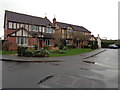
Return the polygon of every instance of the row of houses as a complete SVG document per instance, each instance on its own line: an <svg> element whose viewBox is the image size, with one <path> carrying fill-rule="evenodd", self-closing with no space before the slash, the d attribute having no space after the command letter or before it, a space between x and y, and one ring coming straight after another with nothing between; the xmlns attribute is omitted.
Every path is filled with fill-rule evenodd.
<svg viewBox="0 0 120 90"><path fill-rule="evenodd" d="M49 22L51 21L46 17L44 18L28 15L24 14L10 11L5 10L4 25L4 37L5 41L10 42L11 44L9 48L9 50L16 50L19 45L27 47L34 47L35 44L39 45L38 46L38 48L40 48L46 45L52 48L53 46L54 48L55 44L54 39L58 37L54 37L54 34L59 34L57 35L62 37L61 38L65 40L67 45L73 44L75 43L73 37L73 33L81 33L87 36L92 36L88 39L91 40L95 40L95 39L91 34L91 32L84 27L82 26L74 25L66 23L56 21L56 18L53 19L53 22ZM81 47L81 42L78 42L77 45L78 48L82 48ZM82 43L87 44L88 44L88 40L84 40Z"/></svg>

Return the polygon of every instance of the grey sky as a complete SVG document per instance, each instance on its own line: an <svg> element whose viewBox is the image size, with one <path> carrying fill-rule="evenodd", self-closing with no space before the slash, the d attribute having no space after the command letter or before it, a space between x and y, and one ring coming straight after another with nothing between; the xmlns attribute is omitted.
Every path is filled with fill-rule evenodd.
<svg viewBox="0 0 120 90"><path fill-rule="evenodd" d="M52 20L54 18L54 14L55 14L57 21L62 22L83 26L89 30L90 30L96 37L99 33L101 38L106 37L109 39L117 39L118 37L118 1L120 0L0 0L0 36L2 35L3 37L4 33L3 29L4 15L4 10L8 10L31 15L35 16L44 17L46 12L48 19Z"/></svg>

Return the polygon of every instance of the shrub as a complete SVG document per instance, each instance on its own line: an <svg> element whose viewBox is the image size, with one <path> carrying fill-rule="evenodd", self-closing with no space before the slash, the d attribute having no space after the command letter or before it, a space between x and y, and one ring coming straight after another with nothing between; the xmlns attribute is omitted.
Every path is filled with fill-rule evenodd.
<svg viewBox="0 0 120 90"><path fill-rule="evenodd" d="M48 57L49 55L49 54L48 50L44 49L39 49L41 50L36 50L34 54L35 57Z"/></svg>
<svg viewBox="0 0 120 90"><path fill-rule="evenodd" d="M64 46L63 50L67 50L69 48L66 46Z"/></svg>
<svg viewBox="0 0 120 90"><path fill-rule="evenodd" d="M66 46L69 48L67 49L70 49L76 48L78 47L74 44Z"/></svg>
<svg viewBox="0 0 120 90"><path fill-rule="evenodd" d="M49 49L49 46L48 45L44 45L43 48L47 50Z"/></svg>
<svg viewBox="0 0 120 90"><path fill-rule="evenodd" d="M60 44L59 49L63 49L64 47L64 45L62 44Z"/></svg>
<svg viewBox="0 0 120 90"><path fill-rule="evenodd" d="M38 48L38 44L33 45L36 47L34 47L36 51Z"/></svg>
<svg viewBox="0 0 120 90"><path fill-rule="evenodd" d="M26 54L26 50L27 48L22 46L18 46L17 50L18 56L25 56Z"/></svg>
<svg viewBox="0 0 120 90"><path fill-rule="evenodd" d="M58 47L54 47L53 49L52 47L52 52L59 52L59 48Z"/></svg>
<svg viewBox="0 0 120 90"><path fill-rule="evenodd" d="M29 49L30 48L26 49L26 53L25 56L30 57L34 56L34 52L35 52L34 48L32 49L33 48Z"/></svg>
<svg viewBox="0 0 120 90"><path fill-rule="evenodd" d="M83 43L82 48L90 48L89 45L85 44L84 45Z"/></svg>

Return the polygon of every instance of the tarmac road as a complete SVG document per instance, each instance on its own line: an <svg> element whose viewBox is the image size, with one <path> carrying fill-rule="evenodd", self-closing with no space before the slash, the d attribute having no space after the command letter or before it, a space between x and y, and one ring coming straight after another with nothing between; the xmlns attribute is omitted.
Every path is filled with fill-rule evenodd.
<svg viewBox="0 0 120 90"><path fill-rule="evenodd" d="M118 49L107 49L106 51L99 54L93 57L87 59L83 59L84 56L87 56L87 54L83 54L71 56L59 57L53 58L56 59L64 61L62 62L58 62L40 63L30 63L14 62L2 61L2 87L5 88L118 88ZM95 62L95 64L83 62L84 61L90 61Z"/></svg>

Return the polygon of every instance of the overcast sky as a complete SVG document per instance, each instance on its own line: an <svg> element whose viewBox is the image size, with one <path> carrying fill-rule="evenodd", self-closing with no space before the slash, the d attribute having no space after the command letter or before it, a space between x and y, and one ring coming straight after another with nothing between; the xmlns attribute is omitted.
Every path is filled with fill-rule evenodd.
<svg viewBox="0 0 120 90"><path fill-rule="evenodd" d="M35 16L44 17L46 12L46 15L51 22L54 17L54 13L57 20L57 21L62 22L78 25L83 26L92 32L93 36L97 36L99 33L101 38L107 37L109 39L117 39L118 37L118 1L120 0L0 0L0 37L4 35L3 23L4 21L4 10L8 10L31 15Z"/></svg>

